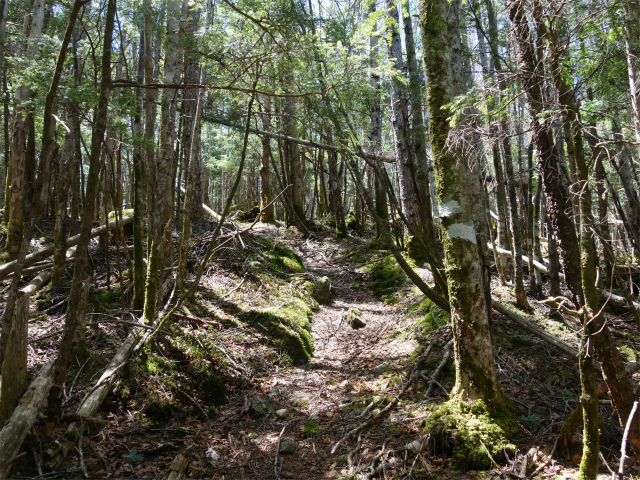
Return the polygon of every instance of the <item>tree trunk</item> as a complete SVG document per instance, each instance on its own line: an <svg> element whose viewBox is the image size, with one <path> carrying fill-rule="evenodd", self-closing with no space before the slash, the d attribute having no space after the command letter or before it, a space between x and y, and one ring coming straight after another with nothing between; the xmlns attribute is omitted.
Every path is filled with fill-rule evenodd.
<svg viewBox="0 0 640 480"><path fill-rule="evenodd" d="M477 191L478 177L466 162L466 156L447 140L451 130L449 119L451 112L447 105L465 90L461 56L459 2L421 0L419 4L423 52L427 81L427 101L430 114L429 129L433 154L441 221L444 231L445 268L448 285L454 341L456 381L451 397L453 401L465 401L483 400L493 414L506 414L509 409L498 379L494 361L490 322L491 301L486 294L484 271L473 213L475 206L469 192Z"/></svg>
<svg viewBox="0 0 640 480"><path fill-rule="evenodd" d="M369 106L370 126L369 139L367 150L372 154L378 154L381 148L381 129L382 125L381 102L380 77L377 71L378 65L377 59L378 47L378 36L374 34L370 36L369 43L370 47L369 56L369 62L371 70L369 77L369 81L372 89L370 107ZM384 189L383 180L378 173L383 167L382 162L378 161L376 170L373 181L374 183L375 208L378 215L386 225L389 221L388 200L385 188ZM369 8L369 14L374 16L376 9L375 2L371 2ZM382 233L376 222L377 234L377 238L381 237Z"/></svg>
<svg viewBox="0 0 640 480"><path fill-rule="evenodd" d="M423 102L422 93L423 88L417 63L411 12L408 0L401 0L407 57L408 86L410 101L410 117L409 138L415 161L415 186L419 196L419 206L421 210L421 216L423 223L423 234L424 242L433 254L430 262L432 271L436 269L442 269L443 265L437 239L433 220L429 168L427 156L427 138L422 109ZM408 246L411 250L411 242Z"/></svg>
<svg viewBox="0 0 640 480"><path fill-rule="evenodd" d="M70 176L74 161L74 154L73 150L75 141L72 133L68 133L65 137L64 143L60 155L58 165L58 170L56 212L56 219L54 235L54 265L52 271L52 278L51 283L54 290L62 287L64 283L66 259L66 233L64 228L64 224L67 216L68 195L70 183Z"/></svg>
<svg viewBox="0 0 640 480"><path fill-rule="evenodd" d="M509 5L513 35L517 48L520 71L524 73L522 79L529 102L533 138L537 148L540 168L547 199L547 207L558 241L566 283L577 305L586 307L587 313L584 326L585 337L592 338L592 342L583 341L580 361L583 409L585 417L584 443L585 447L581 468L582 474L591 477L598 464L597 399L595 392L595 376L591 360L593 356L585 349L594 343L612 397L612 401L618 412L621 422L625 424L633 402L635 393L624 370L622 360L599 311L599 299L594 299L595 283L595 269L592 232L588 230L591 221L590 196L586 187L580 199L582 232L580 245L573 224L567 213L572 208L568 192L559 175L561 166L551 133L551 124L548 116L543 117L545 108L541 84L541 71L537 69L529 27L521 3L517 1ZM588 175L584 163L580 161L582 144L581 129L577 120L577 110L571 100L574 91L561 83L557 74L554 79L572 131L572 145L577 163L577 172L583 185ZM633 428L630 440L638 454L638 429ZM550 70L558 74L557 54ZM538 31L543 34L544 24L538 21Z"/></svg>
<svg viewBox="0 0 640 480"><path fill-rule="evenodd" d="M271 142L270 138L266 136L261 136L261 142L262 150L261 154L260 175L261 182L260 195L260 200L261 216L260 221L264 223L273 223L275 220L273 204L270 205L272 195L271 191L269 162L271 154ZM264 100L264 109L262 117L262 121L263 129L267 131L271 130L270 114L271 116L271 99L267 96Z"/></svg>
<svg viewBox="0 0 640 480"><path fill-rule="evenodd" d="M140 310L144 308L145 283L144 260L144 247L143 243L145 210L145 194L144 190L145 174L145 168L143 154L143 123L142 114L144 91L139 87L136 91L133 119L133 136L137 139L133 149L133 208L134 212L133 241L133 308ZM140 28L140 36L137 67L137 82L141 84L144 82L144 74L146 45L145 22L142 22Z"/></svg>
<svg viewBox="0 0 640 480"><path fill-rule="evenodd" d="M416 164L414 152L411 143L411 128L409 116L409 101L407 91L404 82L405 68L402 56L402 47L400 34L396 26L400 25L399 21L398 6L396 0L385 0L384 4L389 21L387 27L388 39L387 54L393 68L391 82L392 126L399 186L399 196L402 210L409 223L410 229L421 238L425 238L425 221L422 207L425 203L424 193L418 189ZM409 254L417 260L426 261L425 255L413 248L414 241L408 237Z"/></svg>
<svg viewBox="0 0 640 480"><path fill-rule="evenodd" d="M115 0L108 1L103 40L103 52L101 62L101 81L100 92L97 105L94 112L94 125L92 133L86 194L80 238L76 252L76 260L74 266L74 274L70 292L64 330L58 356L55 361L53 386L49 394L48 409L50 416L60 418L62 411L62 399L64 378L67 370L76 329L81 322L84 311L80 309L82 305L83 287L87 277L86 272L88 246L93 220L93 210L99 180L100 160L107 120L107 112L111 88L111 50L116 4Z"/></svg>
<svg viewBox="0 0 640 480"><path fill-rule="evenodd" d="M147 265L143 317L145 323L150 324L155 320L157 304L159 258L162 240L161 219L161 206L158 199L157 168L155 146L156 95L154 89L145 89L145 153L147 197L148 227L147 254ZM143 6L144 14L144 74L146 83L152 83L154 79L154 65L153 34L151 18L151 0L144 0ZM174 0L171 5L174 9L176 1ZM172 17L171 10L167 16Z"/></svg>

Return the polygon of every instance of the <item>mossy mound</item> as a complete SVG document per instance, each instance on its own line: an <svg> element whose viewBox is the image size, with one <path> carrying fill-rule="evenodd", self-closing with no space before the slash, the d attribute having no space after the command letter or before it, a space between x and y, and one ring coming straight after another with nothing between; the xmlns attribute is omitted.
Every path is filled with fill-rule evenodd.
<svg viewBox="0 0 640 480"><path fill-rule="evenodd" d="M307 362L313 354L314 348L311 333L311 325L310 321L312 313L308 305L300 299L292 299L288 304L264 311L250 311L243 314L243 319L266 337L268 344L281 350L289 356L294 364L301 364Z"/></svg>
<svg viewBox="0 0 640 480"><path fill-rule="evenodd" d="M123 209L121 212L121 216L124 217L131 215L134 213L134 209ZM108 214L108 221L111 222L115 221L116 217L116 211L114 210L115 211L110 211ZM120 218L120 214L118 217Z"/></svg>
<svg viewBox="0 0 640 480"><path fill-rule="evenodd" d="M256 237L252 239L261 246L263 247L262 255L269 261L269 267L279 273L287 274L300 273L305 273L305 268L299 256L291 250L277 243L272 242L265 238Z"/></svg>
<svg viewBox="0 0 640 480"><path fill-rule="evenodd" d="M452 457L457 467L463 469L474 469L481 470L490 468L492 463L489 454L497 462L504 460L505 451L509 454L515 452L516 447L510 441L518 436L519 430L514 420L508 415L502 418L495 418L491 416L485 402L477 401L469 404L456 400L452 400L442 405L429 419L426 424L425 430L430 433L431 452Z"/></svg>
<svg viewBox="0 0 640 480"><path fill-rule="evenodd" d="M395 300L393 296L397 289L406 283L408 278L396 261L394 255L389 255L381 260L372 264L364 266L362 270L370 275L371 281L371 288L375 295L382 300L388 303L394 303Z"/></svg>

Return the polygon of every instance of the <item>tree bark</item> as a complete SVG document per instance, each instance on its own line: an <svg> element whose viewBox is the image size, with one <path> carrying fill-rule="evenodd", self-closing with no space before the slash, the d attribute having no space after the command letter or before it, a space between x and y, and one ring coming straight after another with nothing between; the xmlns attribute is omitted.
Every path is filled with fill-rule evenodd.
<svg viewBox="0 0 640 480"><path fill-rule="evenodd" d="M48 410L51 417L61 417L62 409L62 398L64 378L67 370L76 329L81 322L85 312L79 308L82 304L83 287L87 277L86 271L88 246L93 220L93 208L98 188L100 165L100 159L106 128L108 107L111 89L111 58L113 30L116 7L116 0L109 0L107 7L101 64L101 79L100 92L97 105L94 112L94 126L91 139L91 149L89 161L89 168L81 231L76 254L76 260L74 266L74 274L69 297L65 326L58 355L55 361L53 387L49 393Z"/></svg>
<svg viewBox="0 0 640 480"><path fill-rule="evenodd" d="M446 235L444 239L445 265L451 310L456 371L456 382L451 395L453 401L465 401L483 400L493 414L504 414L510 411L498 379L494 361L490 322L491 300L486 294L484 271L476 227L474 222L472 198L468 193L479 190L473 183L480 180L466 162L467 155L448 141L451 130L449 119L452 113L447 105L465 89L461 55L459 2L420 0L419 7L424 62L427 80L427 101L430 114L429 128L433 155L441 222Z"/></svg>

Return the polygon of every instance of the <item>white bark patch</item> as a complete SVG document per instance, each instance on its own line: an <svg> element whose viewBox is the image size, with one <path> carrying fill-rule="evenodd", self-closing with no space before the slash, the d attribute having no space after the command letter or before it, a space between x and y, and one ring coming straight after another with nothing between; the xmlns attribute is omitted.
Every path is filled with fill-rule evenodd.
<svg viewBox="0 0 640 480"><path fill-rule="evenodd" d="M443 218L445 218L460 212L461 210L460 204L454 200L449 201L443 204L439 205L440 215Z"/></svg>
<svg viewBox="0 0 640 480"><path fill-rule="evenodd" d="M468 225L460 223L456 223L447 227L446 233L449 238L457 238L465 240L476 243L476 236L475 227L472 225Z"/></svg>

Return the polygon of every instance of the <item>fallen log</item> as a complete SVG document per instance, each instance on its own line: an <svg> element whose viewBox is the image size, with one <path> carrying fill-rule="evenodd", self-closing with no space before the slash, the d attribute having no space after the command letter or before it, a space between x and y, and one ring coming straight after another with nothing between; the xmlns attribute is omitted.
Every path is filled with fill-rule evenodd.
<svg viewBox="0 0 640 480"><path fill-rule="evenodd" d="M170 470L168 474L165 478L168 480L180 480L184 478L185 471L189 465L189 459L182 454L178 454L172 462L170 466Z"/></svg>
<svg viewBox="0 0 640 480"><path fill-rule="evenodd" d="M125 340L116 353L98 381L82 401L76 412L81 418L90 417L95 417L97 412L111 389L119 371L127 362L137 339L137 335L131 333ZM68 426L65 436L72 441L76 441L80 433L80 423L74 422ZM83 422L82 427L87 426Z"/></svg>
<svg viewBox="0 0 640 480"><path fill-rule="evenodd" d="M606 301L619 308L630 308L628 303L624 297L614 294L606 289L598 289L601 298ZM538 262L534 260L534 265L536 269L548 276L549 272L548 267L542 263ZM495 246L495 251L500 255L513 259L513 255L511 251ZM523 262L528 264L529 260L528 256L522 255ZM638 310L640 310L640 303L636 302L633 302L633 306ZM564 281L564 276L561 272L559 275L561 280ZM488 248L493 249L493 245L488 242Z"/></svg>
<svg viewBox="0 0 640 480"><path fill-rule="evenodd" d="M35 421L39 407L48 394L53 381L52 372L53 361L44 365L35 379L22 397L18 405L8 421L0 431L0 480L8 478L10 466L12 462L17 456L26 435Z"/></svg>
<svg viewBox="0 0 640 480"><path fill-rule="evenodd" d="M493 247L492 243L488 243L488 249L496 251L500 255L513 259L513 253L509 250L504 249L497 246ZM548 266L540 262L533 260L534 267L539 271L545 275L549 275L549 271ZM521 255L523 262L528 265L529 263L529 257L525 255ZM560 271L559 275L561 280L565 280L563 275Z"/></svg>
<svg viewBox="0 0 640 480"><path fill-rule="evenodd" d="M600 294L601 298L610 303L616 307L621 308L630 308L628 303L624 297L614 294L608 290L602 289L598 289L598 293ZM638 310L640 310L640 303L636 302L633 302L633 306Z"/></svg>
<svg viewBox="0 0 640 480"><path fill-rule="evenodd" d="M220 220L221 216L212 209L209 207L204 203L202 203L202 207L204 211L212 217L217 220ZM186 191L184 187L180 186L180 189L182 193L186 195Z"/></svg>
<svg viewBox="0 0 640 480"><path fill-rule="evenodd" d="M570 357L578 359L578 350L564 342L518 313L513 311L504 305L494 300L492 304L493 309L528 331L537 337L554 346Z"/></svg>
<svg viewBox="0 0 640 480"><path fill-rule="evenodd" d="M53 255L54 251L54 246L52 244L28 255L25 257L24 268ZM17 262L15 260L10 262L0 265L0 281L13 273ZM116 228L116 221L110 222L106 225L102 225L91 230L91 237L94 237L103 234L112 229ZM67 248L70 248L78 243L80 235L76 235L67 239ZM118 225L124 225L133 222L133 214L122 218Z"/></svg>

